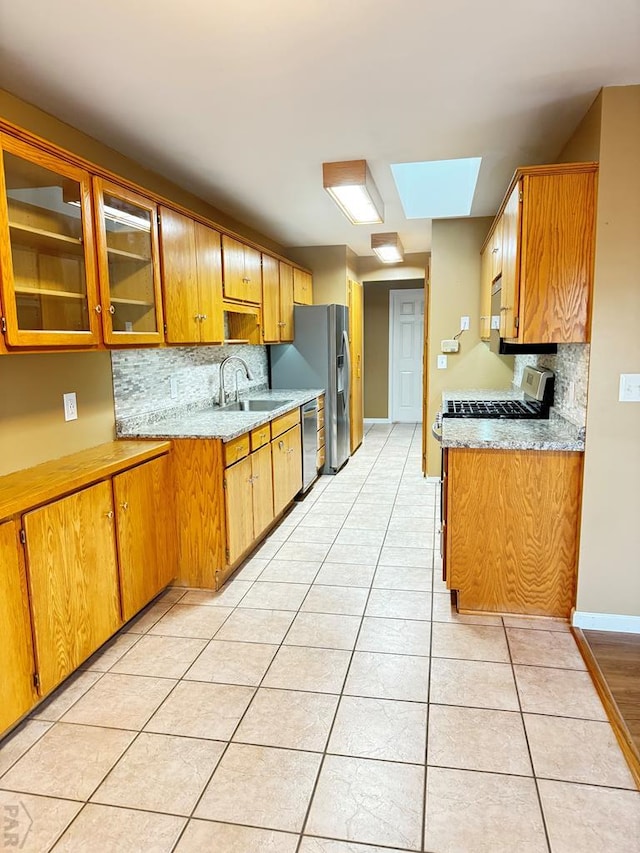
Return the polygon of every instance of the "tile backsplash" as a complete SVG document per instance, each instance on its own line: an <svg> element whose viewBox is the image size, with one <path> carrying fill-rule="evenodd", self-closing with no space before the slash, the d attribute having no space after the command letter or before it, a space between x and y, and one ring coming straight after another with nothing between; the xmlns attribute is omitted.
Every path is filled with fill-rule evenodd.
<svg viewBox="0 0 640 853"><path fill-rule="evenodd" d="M111 352L116 421L168 412L217 402L220 384L220 363L229 355L239 356L246 362L253 376L252 380L247 380L243 372L236 373L240 392L250 389L258 390L268 387L267 347L251 345L226 345L220 346L169 347L160 349L135 349ZM235 388L233 370L230 365L225 371L225 386L230 391ZM173 379L175 396L171 397Z"/></svg>
<svg viewBox="0 0 640 853"><path fill-rule="evenodd" d="M587 391L590 348L588 344L559 344L557 354L519 355L515 357L513 384L519 388L524 367L528 365L549 369L555 373L554 398L554 407L558 414L578 427L584 428L586 424ZM573 382L573 399L571 384Z"/></svg>

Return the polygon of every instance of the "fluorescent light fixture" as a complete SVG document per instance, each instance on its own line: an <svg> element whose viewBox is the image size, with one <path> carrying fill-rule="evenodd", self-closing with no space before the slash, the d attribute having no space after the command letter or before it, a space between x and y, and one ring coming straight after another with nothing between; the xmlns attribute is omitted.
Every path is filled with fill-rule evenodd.
<svg viewBox="0 0 640 853"><path fill-rule="evenodd" d="M353 224L369 224L382 223L384 219L384 206L380 195L374 183L365 160L357 160L327 163L323 163L323 185L342 211Z"/></svg>
<svg viewBox="0 0 640 853"><path fill-rule="evenodd" d="M481 162L481 157L394 164L391 167L406 218L427 218L431 219L461 217L470 215Z"/></svg>
<svg viewBox="0 0 640 853"><path fill-rule="evenodd" d="M404 252L403 247L397 232L377 234L371 234L371 248L380 260L384 263L399 263L403 261L404 257Z"/></svg>

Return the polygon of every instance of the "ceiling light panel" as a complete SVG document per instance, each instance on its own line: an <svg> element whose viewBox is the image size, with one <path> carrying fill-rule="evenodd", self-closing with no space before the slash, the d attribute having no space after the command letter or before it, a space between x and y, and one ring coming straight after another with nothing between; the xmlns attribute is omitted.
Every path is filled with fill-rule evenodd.
<svg viewBox="0 0 640 853"><path fill-rule="evenodd" d="M342 211L353 224L376 224L384 221L384 206L380 195L374 183L365 160L323 163L323 185Z"/></svg>
<svg viewBox="0 0 640 853"><path fill-rule="evenodd" d="M391 169L402 204L407 219L422 218L431 219L461 217L470 215L481 162L480 157L449 160L429 161L410 163L392 164Z"/></svg>

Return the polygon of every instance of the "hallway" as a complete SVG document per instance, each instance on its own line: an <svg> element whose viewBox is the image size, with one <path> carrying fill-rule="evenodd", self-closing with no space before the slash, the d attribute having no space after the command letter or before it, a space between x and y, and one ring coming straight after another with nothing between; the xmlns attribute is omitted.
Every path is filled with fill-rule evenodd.
<svg viewBox="0 0 640 853"><path fill-rule="evenodd" d="M171 588L121 631L0 747L0 804L4 817L0 849L83 851L147 853L392 853L399 850L444 853L637 853L640 836L640 798L567 624L562 621L456 615L442 579L438 547L439 483L421 477L421 426L399 424L371 426L359 451L336 477L323 477L220 593Z"/></svg>

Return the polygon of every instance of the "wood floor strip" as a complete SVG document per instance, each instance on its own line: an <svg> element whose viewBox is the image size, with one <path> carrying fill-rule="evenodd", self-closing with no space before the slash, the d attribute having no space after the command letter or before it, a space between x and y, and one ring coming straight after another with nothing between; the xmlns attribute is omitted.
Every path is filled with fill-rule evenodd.
<svg viewBox="0 0 640 853"><path fill-rule="evenodd" d="M628 764L637 787L640 789L640 755L603 673L582 629L572 626L571 630L602 702L619 744Z"/></svg>

